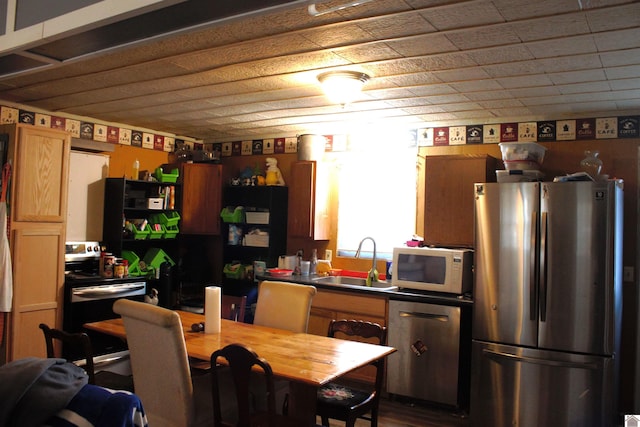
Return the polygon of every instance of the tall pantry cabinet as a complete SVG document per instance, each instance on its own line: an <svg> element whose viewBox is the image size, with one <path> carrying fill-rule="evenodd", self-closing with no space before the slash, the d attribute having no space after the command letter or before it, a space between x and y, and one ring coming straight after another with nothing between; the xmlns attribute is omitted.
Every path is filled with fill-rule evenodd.
<svg viewBox="0 0 640 427"><path fill-rule="evenodd" d="M9 198L10 222L10 246L13 269L13 298L12 311L9 315L4 357L9 361L29 356L46 357L44 342L38 325L43 322L61 329L64 288L64 263L68 180L71 140L67 132L29 125L0 125L0 134L7 142L7 160L13 165Z"/></svg>

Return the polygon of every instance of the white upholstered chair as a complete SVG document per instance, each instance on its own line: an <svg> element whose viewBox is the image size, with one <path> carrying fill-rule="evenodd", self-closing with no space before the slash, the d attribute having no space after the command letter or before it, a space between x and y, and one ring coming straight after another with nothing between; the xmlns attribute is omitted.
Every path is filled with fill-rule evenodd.
<svg viewBox="0 0 640 427"><path fill-rule="evenodd" d="M213 408L210 384L211 379L207 376L193 377L193 381L201 381L193 384L192 380L181 321L177 313L168 309L125 299L119 299L113 305L114 312L122 316L127 338L136 393L142 401L150 426L159 427L176 427L209 426L213 425Z"/></svg>
<svg viewBox="0 0 640 427"><path fill-rule="evenodd" d="M308 321L312 300L317 292L316 288L313 286L277 281L264 281L260 283L254 319L254 324L293 331L294 332L307 332Z"/></svg>

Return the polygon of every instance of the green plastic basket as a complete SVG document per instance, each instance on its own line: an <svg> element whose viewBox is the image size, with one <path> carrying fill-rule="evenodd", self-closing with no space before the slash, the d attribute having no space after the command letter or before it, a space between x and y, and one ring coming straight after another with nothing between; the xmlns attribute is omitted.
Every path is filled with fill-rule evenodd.
<svg viewBox="0 0 640 427"><path fill-rule="evenodd" d="M129 264L128 269L129 276L140 276L143 274L139 267L139 263L140 259L133 251L126 250L122 250L122 258L128 261Z"/></svg>
<svg viewBox="0 0 640 427"><path fill-rule="evenodd" d="M179 232L179 230L177 226L171 226L167 227L163 225L162 224L164 235L163 233L163 237L166 239L172 239L176 238L176 237Z"/></svg>

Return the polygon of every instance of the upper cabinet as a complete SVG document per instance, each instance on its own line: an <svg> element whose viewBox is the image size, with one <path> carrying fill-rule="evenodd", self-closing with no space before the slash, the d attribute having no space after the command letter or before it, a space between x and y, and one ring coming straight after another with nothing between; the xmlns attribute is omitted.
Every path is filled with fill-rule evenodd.
<svg viewBox="0 0 640 427"><path fill-rule="evenodd" d="M484 155L472 156L460 155L428 156L420 159L421 172L418 189L417 234L424 236L424 242L429 245L474 248L474 199L473 184L477 182L494 182L497 159L493 157Z"/></svg>
<svg viewBox="0 0 640 427"><path fill-rule="evenodd" d="M29 125L10 125L2 127L2 133L9 134L9 141L15 142L9 145L9 155L12 160L12 176L14 193L19 195L12 204L11 213L13 221L55 222L60 223L66 221L67 203L67 185L69 169L70 149L70 137L68 133L61 131Z"/></svg>
<svg viewBox="0 0 640 427"><path fill-rule="evenodd" d="M289 209L288 236L317 240L329 240L331 224L329 212L330 179L328 166L316 161L298 161L291 164L290 178L288 182L289 188Z"/></svg>
<svg viewBox="0 0 640 427"><path fill-rule="evenodd" d="M222 166L218 164L198 163L184 163L181 172L183 187L182 205L181 214L182 218L180 231L185 234L220 235L220 213L222 206Z"/></svg>

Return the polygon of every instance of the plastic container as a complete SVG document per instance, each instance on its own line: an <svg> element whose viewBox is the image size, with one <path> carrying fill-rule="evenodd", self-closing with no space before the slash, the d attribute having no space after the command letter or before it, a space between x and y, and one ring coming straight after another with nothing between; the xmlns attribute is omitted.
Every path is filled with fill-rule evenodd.
<svg viewBox="0 0 640 427"><path fill-rule="evenodd" d="M166 231L162 228L162 224L148 224L147 226L149 229L149 239L158 239L162 238Z"/></svg>
<svg viewBox="0 0 640 427"><path fill-rule="evenodd" d="M163 236L166 239L172 239L176 238L176 237L179 232L178 226L168 226L162 225L164 233Z"/></svg>
<svg viewBox="0 0 640 427"><path fill-rule="evenodd" d="M224 223L244 223L244 209L242 206L234 207L229 206L224 208L223 208L220 215Z"/></svg>
<svg viewBox="0 0 640 427"><path fill-rule="evenodd" d="M151 222L161 224L167 227L171 227L176 226L181 218L178 212L164 212L160 213L151 215Z"/></svg>
<svg viewBox="0 0 640 427"><path fill-rule="evenodd" d="M235 264L226 264L223 268L223 272L227 278L236 279L241 279L245 270L242 265L243 264L237 263Z"/></svg>
<svg viewBox="0 0 640 427"><path fill-rule="evenodd" d="M140 164L138 159L137 159L133 162L132 171L132 179L134 180L138 180L139 178L139 172Z"/></svg>
<svg viewBox="0 0 640 427"><path fill-rule="evenodd" d="M149 271L150 267L154 270L159 269L162 264L166 262L173 266L176 264L162 249L158 248L150 248L144 256L143 261L146 266L146 270Z"/></svg>
<svg viewBox="0 0 640 427"><path fill-rule="evenodd" d="M246 223L251 224L269 224L269 220L270 216L269 212L250 211L246 211L245 214L246 219Z"/></svg>
<svg viewBox="0 0 640 427"><path fill-rule="evenodd" d="M142 275L144 273L140 269L139 263L140 259L135 252L127 250L122 250L122 258L129 262L128 271L128 275L137 277Z"/></svg>
<svg viewBox="0 0 640 427"><path fill-rule="evenodd" d="M176 183L179 175L179 169L173 169L172 168L171 173L164 173L162 168L160 167L155 169L155 175L159 182L164 183Z"/></svg>
<svg viewBox="0 0 640 427"><path fill-rule="evenodd" d="M133 236L135 240L144 240L148 238L150 233L151 229L147 223L142 231L139 227L134 226L132 229Z"/></svg>
<svg viewBox="0 0 640 427"><path fill-rule="evenodd" d="M543 162L546 150L546 148L536 143L529 142L525 143L519 142L521 143L501 143L499 144L506 170L531 170L538 169Z"/></svg>

